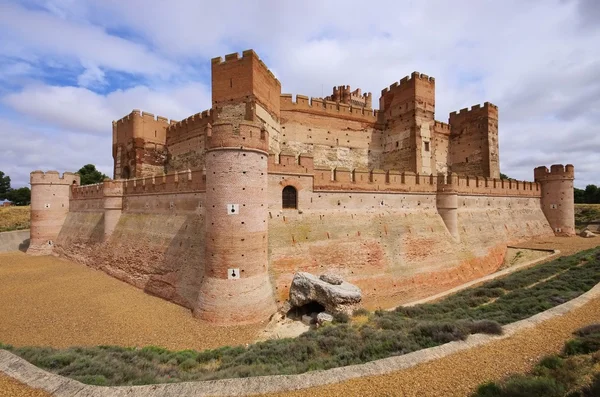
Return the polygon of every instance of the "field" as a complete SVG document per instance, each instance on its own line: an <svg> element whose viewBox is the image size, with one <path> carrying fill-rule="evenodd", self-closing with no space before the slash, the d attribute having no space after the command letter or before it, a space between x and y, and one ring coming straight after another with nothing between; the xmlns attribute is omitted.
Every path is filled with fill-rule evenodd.
<svg viewBox="0 0 600 397"><path fill-rule="evenodd" d="M575 204L575 222L577 228L582 228L592 223L596 223L600 228L600 204Z"/></svg>
<svg viewBox="0 0 600 397"><path fill-rule="evenodd" d="M20 207L14 206L9 207L0 207L0 232L10 231L17 230L29 229L30 225L30 206L24 206Z"/></svg>
<svg viewBox="0 0 600 397"><path fill-rule="evenodd" d="M173 351L158 347L129 348L114 346L60 348L3 346L42 368L89 384L112 385L128 385L297 373L361 363L418 350L457 340L463 340L473 333L502 333L502 325L526 318L572 299L587 291L600 281L600 248L594 248L569 256L559 258L538 266L516 272L510 275L458 293L436 303L400 308L394 311L377 311L373 313L361 309L352 318L338 317L335 323L306 333L295 339L270 340L245 346L230 346L204 351L187 350Z"/></svg>

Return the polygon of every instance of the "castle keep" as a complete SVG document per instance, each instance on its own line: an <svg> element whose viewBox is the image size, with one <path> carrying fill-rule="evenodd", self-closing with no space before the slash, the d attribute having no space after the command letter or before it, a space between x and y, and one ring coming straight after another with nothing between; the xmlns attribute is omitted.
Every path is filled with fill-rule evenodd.
<svg viewBox="0 0 600 397"><path fill-rule="evenodd" d="M440 292L497 270L503 261L507 245L538 236L574 234L573 190L574 166L536 167L533 182L499 179L498 108L489 102L449 114L448 123L435 120L435 78L415 72L381 91L378 110L372 108L372 94L338 85L326 99L281 93L281 84L252 50L212 59L212 108L178 121L135 110L113 124L114 178L97 185L79 186L78 174L35 171L31 174L32 195L31 254L58 254L96 268L158 296L189 308L197 317L219 324L241 324L266 320L286 300L292 276L297 270L318 273L333 271L362 288L366 307L388 307Z"/></svg>

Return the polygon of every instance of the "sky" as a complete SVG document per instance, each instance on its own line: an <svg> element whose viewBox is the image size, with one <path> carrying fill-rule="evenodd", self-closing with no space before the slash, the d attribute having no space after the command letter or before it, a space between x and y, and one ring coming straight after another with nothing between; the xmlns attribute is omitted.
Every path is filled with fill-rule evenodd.
<svg viewBox="0 0 600 397"><path fill-rule="evenodd" d="M415 71L436 77L436 120L447 122L449 112L488 101L499 107L500 172L521 180L533 180L533 167L558 163L575 165L576 187L600 183L600 11L600 0L484 0L360 1L312 0L294 1L268 0L241 1L165 0L0 0L0 170L11 177L13 189L28 185L31 170L75 171L90 162L112 178L112 122L138 108L176 121L210 107L210 58L253 48L282 83L282 92L316 97L329 95L333 86L346 85L373 93L375 105L382 89Z"/></svg>

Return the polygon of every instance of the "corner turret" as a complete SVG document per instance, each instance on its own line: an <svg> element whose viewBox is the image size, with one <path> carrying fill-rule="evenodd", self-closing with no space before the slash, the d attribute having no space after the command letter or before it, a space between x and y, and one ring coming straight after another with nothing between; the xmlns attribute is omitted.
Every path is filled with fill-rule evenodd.
<svg viewBox="0 0 600 397"><path fill-rule="evenodd" d="M575 236L574 201L574 166L570 164L564 166L560 164L551 165L550 171L546 166L541 166L534 169L534 174L535 182L539 182L541 186L541 203L542 209L550 225L557 236Z"/></svg>
<svg viewBox="0 0 600 397"><path fill-rule="evenodd" d="M233 324L255 323L266 319L276 311L274 296L268 273L268 188L267 176L269 138L267 131L257 123L241 119L238 124L219 121L206 127L206 224L205 244L206 260L197 303L193 311L196 317L222 325Z"/></svg>
<svg viewBox="0 0 600 397"><path fill-rule="evenodd" d="M80 178L77 174L66 172L62 176L56 171L49 171L45 173L42 171L33 171L30 175L31 192L30 239L30 245L26 253L33 255L48 255L52 253L54 243L58 236L69 211L69 207L71 191L71 186L80 184Z"/></svg>

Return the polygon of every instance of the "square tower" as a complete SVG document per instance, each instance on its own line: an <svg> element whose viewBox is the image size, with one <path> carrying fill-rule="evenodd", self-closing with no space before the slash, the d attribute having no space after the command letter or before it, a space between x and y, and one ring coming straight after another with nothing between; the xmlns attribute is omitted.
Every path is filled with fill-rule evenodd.
<svg viewBox="0 0 600 397"><path fill-rule="evenodd" d="M384 118L385 128L381 168L388 169L397 169L424 174L435 173L435 157L433 153L433 139L435 100L435 78L414 71L410 77L404 77L399 83L395 83L383 90L380 99L380 114Z"/></svg>

